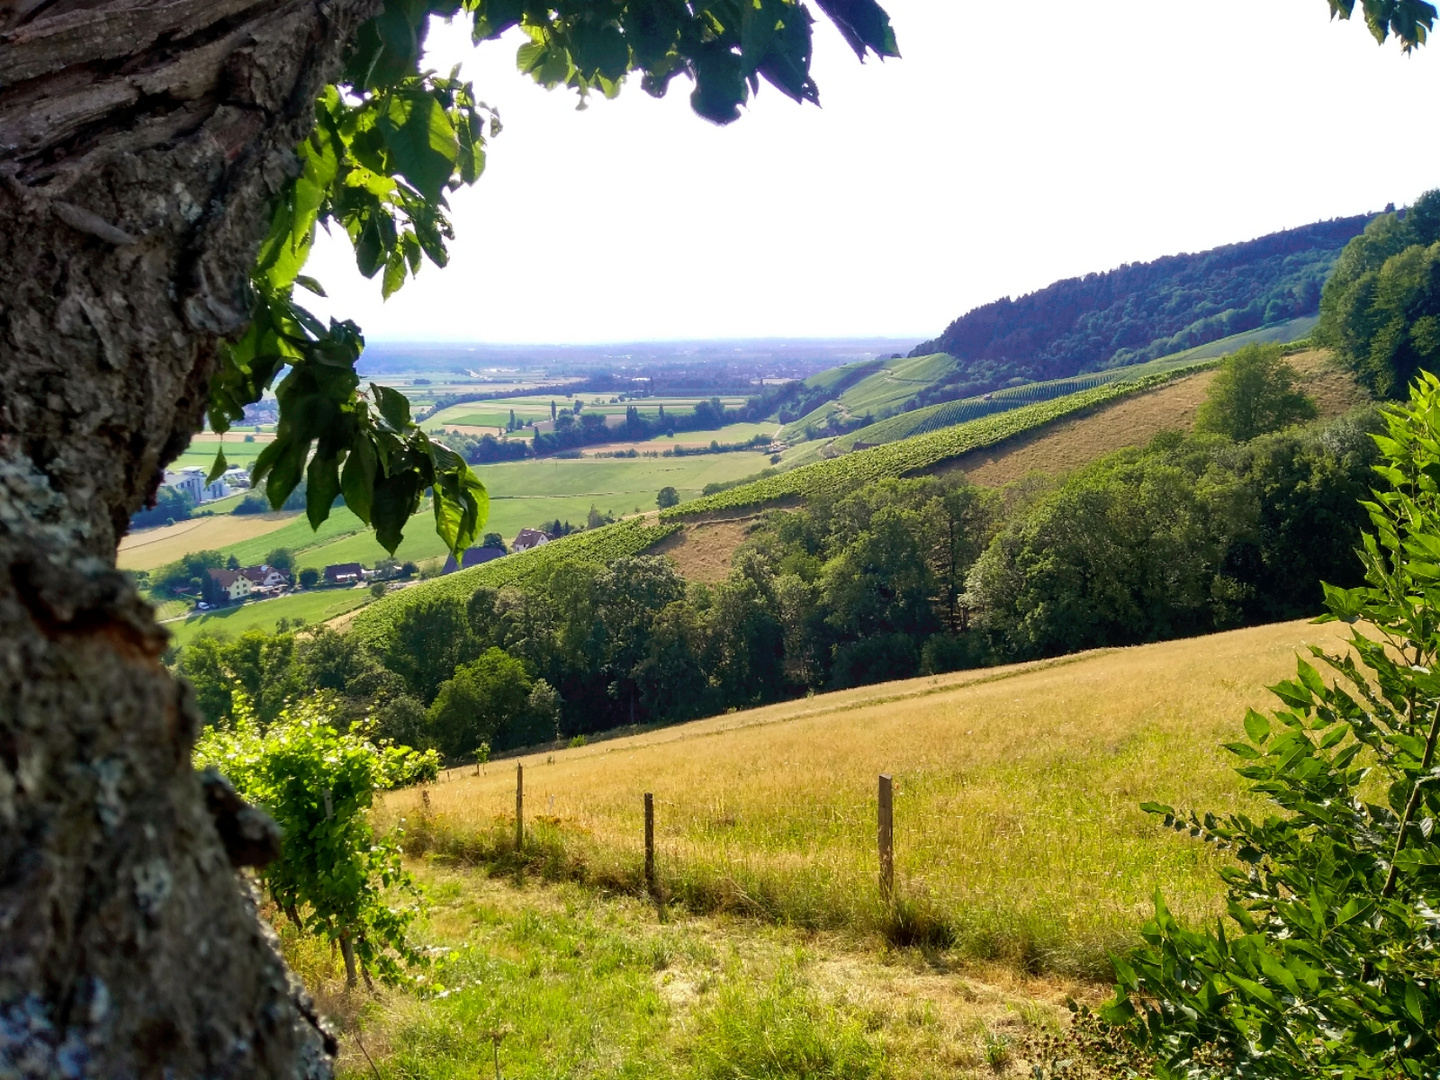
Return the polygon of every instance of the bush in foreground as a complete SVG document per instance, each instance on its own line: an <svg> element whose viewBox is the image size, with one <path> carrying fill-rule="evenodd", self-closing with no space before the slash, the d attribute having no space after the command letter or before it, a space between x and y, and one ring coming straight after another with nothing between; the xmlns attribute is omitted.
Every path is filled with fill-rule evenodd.
<svg viewBox="0 0 1440 1080"><path fill-rule="evenodd" d="M418 902L419 890L401 864L399 839L394 830L377 840L368 816L376 791L436 777L439 759L433 751L422 754L403 747L379 747L357 732L342 734L334 727L324 699L284 708L274 723L264 728L242 693L235 694L233 728L208 727L193 751L196 768L212 767L224 774L244 798L263 807L279 824L284 835L281 856L262 871L265 886L279 909L299 928L336 944L344 956L349 984L356 984L357 962L368 983L371 970L388 984L402 980L404 966L420 960L405 934L417 911L417 903L393 907L386 894L391 889Z"/></svg>
<svg viewBox="0 0 1440 1080"><path fill-rule="evenodd" d="M1376 470L1390 486L1365 505L1374 528L1361 553L1368 585L1350 591L1327 587L1328 617L1357 625L1345 654L1312 653L1337 676L1328 684L1308 662L1299 661L1297 678L1272 688L1284 707L1267 718L1252 710L1245 717L1245 741L1229 744L1254 792L1270 799L1275 812L1260 822L1243 815L1177 814L1170 806L1145 805L1168 824L1233 850L1240 863L1223 871L1231 923L1195 931L1178 923L1157 894L1155 917L1143 928L1144 945L1114 963L1120 986L1104 1016L1127 1027L1134 1041L1158 1059L1157 1076L1169 1077L1362 1078L1435 1076L1440 1070L1440 916L1434 908L1440 879L1440 791L1436 755L1440 727L1440 482L1440 380L1425 373L1414 387L1409 406L1388 412L1388 437L1376 437L1386 461Z"/></svg>

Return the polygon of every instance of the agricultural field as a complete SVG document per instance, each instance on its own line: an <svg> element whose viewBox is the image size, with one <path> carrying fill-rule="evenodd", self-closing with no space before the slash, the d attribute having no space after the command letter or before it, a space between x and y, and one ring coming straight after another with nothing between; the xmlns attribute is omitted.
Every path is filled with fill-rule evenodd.
<svg viewBox="0 0 1440 1080"><path fill-rule="evenodd" d="M946 463L938 472L962 471L976 485L998 487L1036 471L1059 476L1111 451L1146 443L1162 430L1190 430L1214 374L1212 370L1177 379L1149 392L1119 399L1092 414L1064 420L998 446L976 450ZM1299 387L1315 400L1321 417L1339 416L1369 400L1367 393L1355 382L1354 377L1333 363L1327 350L1308 350L1287 358L1300 374Z"/></svg>
<svg viewBox="0 0 1440 1080"><path fill-rule="evenodd" d="M1114 382L1052 400L1044 401L912 438L793 468L777 475L690 502L664 512L666 521L716 511L730 511L827 492L840 493L875 479L913 474L976 449L996 444L1069 415L1092 409L1114 399L1160 385L1174 375L1163 373L1132 382Z"/></svg>
<svg viewBox="0 0 1440 1080"><path fill-rule="evenodd" d="M298 619L309 625L319 624L360 607L373 600L367 588L358 588L306 590L209 612L197 612L184 619L166 622L165 627L172 635L172 644L183 646L200 634L221 632L233 635L252 629L273 632L282 616L293 623Z"/></svg>
<svg viewBox="0 0 1440 1080"><path fill-rule="evenodd" d="M838 396L785 426L782 433L787 440L804 439L807 426L822 427L833 415L843 420L857 419L867 414L880 415L897 410L908 400L926 387L944 378L955 370L957 361L946 354L933 354L928 356L882 361L843 367L806 381L807 387L822 388L836 386L878 364L874 371L845 388Z"/></svg>
<svg viewBox="0 0 1440 1080"><path fill-rule="evenodd" d="M247 548L253 544L267 552L285 544L262 540L293 525L299 515L288 513L253 515L237 515L222 513L211 516L198 516L175 524L132 532L121 541L117 557L117 567L126 570L151 570L178 560L187 553L216 549Z"/></svg>
<svg viewBox="0 0 1440 1080"><path fill-rule="evenodd" d="M676 458L568 459L552 458L474 467L490 494L490 513L483 531L497 531L509 541L521 529L558 519L584 525L590 506L615 516L654 511L657 492L664 486L675 486L682 499L698 497L704 485L750 477L768 465L768 458L759 453L737 452ZM297 565L321 567L332 563L357 561L369 566L386 555L371 533L359 532L332 543L313 545L297 558ZM419 563L444 559L446 549L435 533L431 512L425 509L412 520L394 557ZM331 519L343 513L337 508Z"/></svg>
<svg viewBox="0 0 1440 1080"><path fill-rule="evenodd" d="M196 433L185 452L168 467L172 470L193 466L209 469L213 465L218 449L223 449L229 465L244 467L248 471L257 456L274 437L273 431L263 431L257 434L249 430L233 429L222 436L209 432ZM245 442L247 435L254 441Z"/></svg>
<svg viewBox="0 0 1440 1080"><path fill-rule="evenodd" d="M1296 651L1310 643L1334 648L1347 628L1299 621L1147 646L1080 654L1063 659L864 687L566 749L535 751L522 756L536 869L622 891L638 890L642 855L642 794L654 792L658 875L662 890L679 909L882 940L899 932L877 889L877 774L895 777L895 889L911 935L963 959L1004 963L1019 971L1105 982L1108 953L1133 943L1158 887L1177 915L1200 920L1219 911L1221 854L1161 827L1137 807L1149 799L1217 811L1255 810L1220 743L1234 739L1247 709L1272 705L1264 686L1293 675ZM417 790L391 793L381 808L385 820L406 819L411 851L447 860L486 863L513 847L514 765L491 762L482 776L462 767L428 790L428 813Z"/></svg>
<svg viewBox="0 0 1440 1080"><path fill-rule="evenodd" d="M697 402L709 398L689 397L649 397L628 401L611 400L619 395L583 393L569 398L561 394L496 399L461 403L441 411L423 422L427 430L458 428L462 430L478 428L502 431L507 423L512 409L523 426L539 422L546 431L551 420L551 402L561 411L572 407L575 400L583 401L582 411L608 416L623 417L629 407L633 406L644 416L655 417L661 408L678 416L690 413ZM745 397L727 396L720 399L726 407L737 407L744 404Z"/></svg>

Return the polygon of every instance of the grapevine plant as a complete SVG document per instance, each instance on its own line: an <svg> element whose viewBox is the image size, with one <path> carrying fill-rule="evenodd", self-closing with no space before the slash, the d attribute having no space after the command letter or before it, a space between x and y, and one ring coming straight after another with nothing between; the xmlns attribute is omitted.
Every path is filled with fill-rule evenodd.
<svg viewBox="0 0 1440 1080"><path fill-rule="evenodd" d="M1211 929L1189 929L1169 913L1159 895L1141 947L1114 962L1118 993L1102 1014L1156 1060L1160 1078L1415 1078L1440 1076L1440 763L1436 754L1440 729L1440 382L1424 373L1413 386L1408 405L1386 410L1388 434L1376 437L1385 460L1377 469L1384 485L1364 504L1373 525L1360 552L1368 584L1352 591L1326 587L1328 616L1352 625L1345 652L1310 651L1331 678L1301 658L1295 678L1272 688L1282 707L1267 717L1251 710L1244 719L1245 740L1228 745L1253 792L1271 803L1267 816L1179 814L1171 806L1145 804L1169 826L1229 849L1238 861L1223 871L1229 914Z"/></svg>
<svg viewBox="0 0 1440 1080"><path fill-rule="evenodd" d="M341 949L351 987L357 982L357 964L368 983L372 970L387 984L403 979L403 967L421 960L405 934L419 907L419 888L402 866L398 830L377 839L368 816L375 791L435 778L440 764L435 750L422 753L403 747L377 745L355 729L343 734L332 724L331 710L323 698L285 707L276 721L263 728L248 698L237 692L232 728L208 727L194 748L195 767L222 771L244 798L265 808L284 833L280 857L261 871L264 884L276 906L301 930L329 940Z"/></svg>

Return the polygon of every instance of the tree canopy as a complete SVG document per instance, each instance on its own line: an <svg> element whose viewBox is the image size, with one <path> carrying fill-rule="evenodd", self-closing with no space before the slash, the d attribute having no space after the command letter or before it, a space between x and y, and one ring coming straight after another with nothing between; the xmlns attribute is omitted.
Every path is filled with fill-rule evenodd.
<svg viewBox="0 0 1440 1080"><path fill-rule="evenodd" d="M1281 347L1273 345L1250 345L1226 358L1214 378L1196 417L1195 430L1204 433L1220 434L1237 441L1245 441L1296 422L1312 419L1317 415L1315 403L1295 387L1296 372L1284 359Z"/></svg>
<svg viewBox="0 0 1440 1080"><path fill-rule="evenodd" d="M1318 333L1374 394L1392 397L1401 395L1420 369L1440 365L1440 191L1428 191L1403 213L1390 213L1378 218L1346 246L1323 293Z"/></svg>

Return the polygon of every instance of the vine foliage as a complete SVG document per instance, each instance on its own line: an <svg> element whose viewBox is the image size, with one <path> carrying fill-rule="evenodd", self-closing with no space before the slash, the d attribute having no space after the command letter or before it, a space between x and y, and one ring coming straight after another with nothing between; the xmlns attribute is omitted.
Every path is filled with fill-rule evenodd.
<svg viewBox="0 0 1440 1080"><path fill-rule="evenodd" d="M376 791L436 778L440 762L435 751L418 752L405 747L378 746L359 731L339 732L323 699L285 707L275 722L263 727L247 699L237 691L231 727L208 727L197 743L193 758L197 768L213 767L225 775L243 798L266 809L283 833L281 856L262 870L264 884L274 902L299 929L325 938L341 948L351 986L356 982L357 962L367 981L373 971L387 984L403 980L404 967L424 960L407 939L407 929L419 909L420 891L402 864L398 829L377 838L368 817Z"/></svg>

